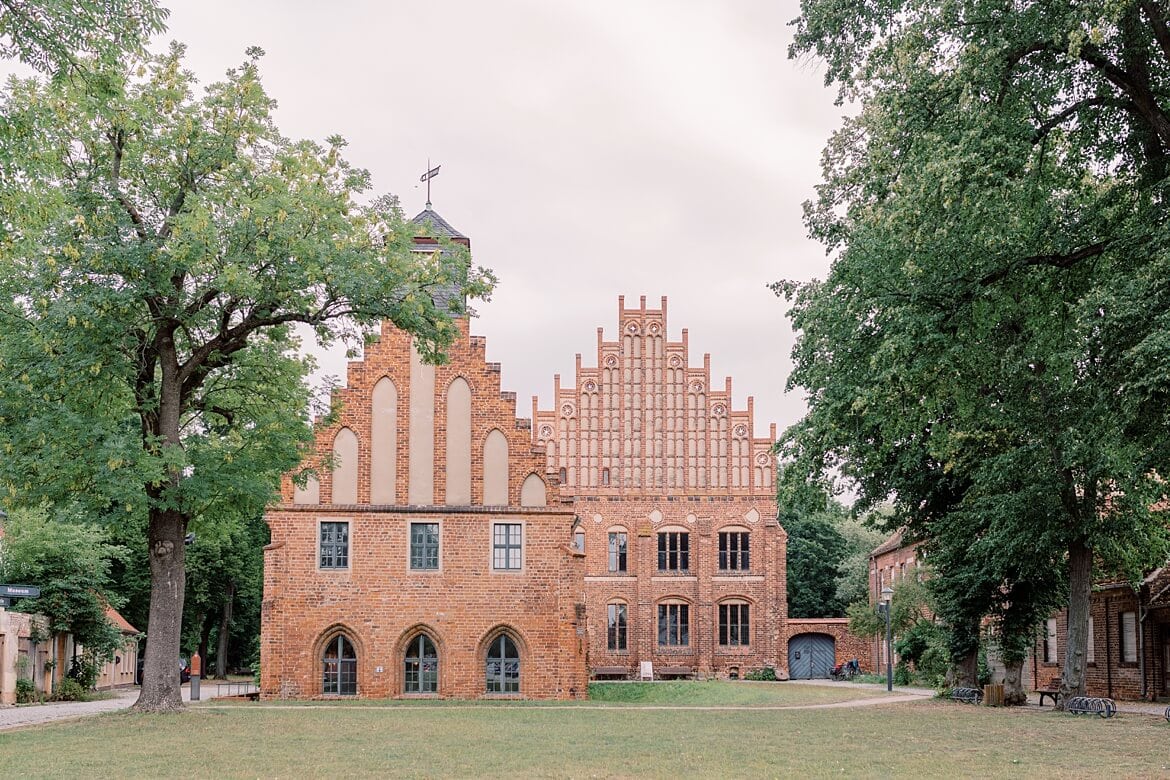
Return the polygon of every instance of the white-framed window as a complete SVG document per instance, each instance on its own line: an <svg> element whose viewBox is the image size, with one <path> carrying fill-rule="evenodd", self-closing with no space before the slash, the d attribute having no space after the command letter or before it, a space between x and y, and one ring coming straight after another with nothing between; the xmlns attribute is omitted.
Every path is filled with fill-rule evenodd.
<svg viewBox="0 0 1170 780"><path fill-rule="evenodd" d="M523 525L519 523L493 523L493 552L492 563L493 569L510 571L522 569L522 555Z"/></svg>
<svg viewBox="0 0 1170 780"><path fill-rule="evenodd" d="M585 552L585 532L582 530L578 530L574 532L573 547L577 552Z"/></svg>
<svg viewBox="0 0 1170 780"><path fill-rule="evenodd" d="M1136 663L1138 659L1137 642L1137 628L1136 613L1132 611L1120 613L1120 626L1121 662L1126 663Z"/></svg>
<svg viewBox="0 0 1170 780"><path fill-rule="evenodd" d="M1057 622L1056 618L1049 618L1046 623L1046 628L1044 640L1044 663L1057 663Z"/></svg>
<svg viewBox="0 0 1170 780"><path fill-rule="evenodd" d="M1089 616L1087 624L1086 663L1095 664L1095 652L1094 647L1095 643L1094 628L1094 622L1092 616Z"/></svg>
<svg viewBox="0 0 1170 780"><path fill-rule="evenodd" d="M347 569L349 565L349 521L320 521L319 526L319 569Z"/></svg>
<svg viewBox="0 0 1170 780"><path fill-rule="evenodd" d="M439 570L440 552L440 531L439 524L434 522L410 523L410 569L415 570Z"/></svg>

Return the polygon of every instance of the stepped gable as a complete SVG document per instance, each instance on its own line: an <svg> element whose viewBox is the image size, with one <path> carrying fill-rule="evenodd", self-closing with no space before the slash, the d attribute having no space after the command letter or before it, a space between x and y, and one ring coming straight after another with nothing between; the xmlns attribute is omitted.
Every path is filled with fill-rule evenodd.
<svg viewBox="0 0 1170 780"><path fill-rule="evenodd" d="M618 299L618 338L606 341L602 327L597 330L597 351L594 366L583 366L581 355L577 355L576 375L566 387L556 375L552 409L539 410L533 398L533 442L546 447L548 473L560 475L563 490L576 495L588 493L657 494L692 492L775 496L775 459L771 450L776 437L775 423L770 426L767 439L754 436L753 398L748 397L746 409L733 409L731 378L718 388L712 381L709 355L704 355L702 366L691 366L686 328L677 342L667 336L667 299L662 297L660 309L648 309L643 295L637 308L626 308L624 296Z"/></svg>
<svg viewBox="0 0 1170 780"><path fill-rule="evenodd" d="M384 321L379 339L366 347L363 359L348 362L346 385L334 391L334 402L341 409L334 424L317 431L313 450L302 466L319 472L305 489L296 489L289 475L283 480L282 501L293 504L424 505L485 505L485 477L491 483L493 463L483 455L489 435L497 430L506 442L507 498L489 495L490 505L522 506L521 493L529 475L544 475L544 453L531 444L529 419L516 417L516 393L500 390L500 364L486 361L486 338L470 335L467 318L455 320L461 334L448 348L446 365L424 366L412 346L411 336ZM459 379L466 385L471 425L458 442L448 442L449 391ZM336 477L344 477L350 487L347 493L333 487ZM448 488L446 481L458 476L464 484ZM351 433L356 444L343 444L345 429ZM356 496L352 488L354 481L351 469L356 469ZM357 449L346 459L347 446ZM416 401L412 412L412 391Z"/></svg>

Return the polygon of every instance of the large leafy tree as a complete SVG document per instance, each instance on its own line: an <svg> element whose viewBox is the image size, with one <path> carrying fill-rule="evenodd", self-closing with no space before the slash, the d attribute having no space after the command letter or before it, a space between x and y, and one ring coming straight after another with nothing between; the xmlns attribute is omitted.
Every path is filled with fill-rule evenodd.
<svg viewBox="0 0 1170 780"><path fill-rule="evenodd" d="M1031 615L1004 617L1004 626L1033 620L1048 598L1045 588L1068 577L1069 630L1063 686L1066 693L1083 690L1088 598L1095 561L1132 572L1166 554L1165 523L1150 514L1168 467L1167 407L1170 297L1166 219L1168 152L1170 148L1170 35L1165 2L919 2L883 0L858 4L804 0L792 53L822 58L827 78L861 108L831 140L824 156L825 182L806 213L810 231L836 255L825 282L780 287L795 302L791 317L801 333L792 383L809 391L810 415L786 437L788 454L818 475L838 473L855 483L863 504L892 498L913 536L981 550L980 568L963 574L1034 597Z"/></svg>
<svg viewBox="0 0 1170 780"><path fill-rule="evenodd" d="M257 50L222 80L200 89L182 64L183 47L174 44L168 53L102 71L101 95L79 79L11 81L2 97L0 142L0 430L4 439L3 478L8 492L23 499L72 500L107 523L145 513L151 584L148 636L140 709L165 711L181 707L176 663L184 601L184 535L204 518L259 513L309 437L307 372L294 325L309 327L320 342L357 341L383 319L415 334L423 356L435 360L457 332L450 318L463 313L465 297L488 293L491 274L474 270L456 249L423 255L412 252L412 231L392 198L361 203L370 176L343 159L340 137L321 144L284 138L272 122L273 103L260 84Z"/></svg>

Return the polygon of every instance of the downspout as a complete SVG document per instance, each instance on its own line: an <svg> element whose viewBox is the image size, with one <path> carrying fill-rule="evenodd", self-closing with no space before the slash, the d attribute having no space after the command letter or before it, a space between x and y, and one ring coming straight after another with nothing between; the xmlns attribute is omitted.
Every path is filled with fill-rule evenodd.
<svg viewBox="0 0 1170 780"><path fill-rule="evenodd" d="M1106 647L1107 696L1113 699L1112 680L1112 664L1111 651L1112 645L1110 627L1110 613L1111 597L1105 597L1105 623Z"/></svg>
<svg viewBox="0 0 1170 780"><path fill-rule="evenodd" d="M1143 701L1147 698L1148 684L1147 685L1144 645L1144 622L1149 610L1143 607L1141 586L1136 587L1130 586L1134 589L1137 602L1137 630L1139 675L1141 682L1140 697Z"/></svg>
<svg viewBox="0 0 1170 780"><path fill-rule="evenodd" d="M1033 688L1039 688L1041 684L1038 675L1038 662L1037 649L1038 645L1037 636L1034 634L1033 645L1033 650L1032 654L1033 660Z"/></svg>

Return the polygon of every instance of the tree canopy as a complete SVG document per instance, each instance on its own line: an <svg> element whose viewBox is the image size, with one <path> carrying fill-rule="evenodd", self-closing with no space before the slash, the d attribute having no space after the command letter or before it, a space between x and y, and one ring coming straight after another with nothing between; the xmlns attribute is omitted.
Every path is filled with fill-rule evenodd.
<svg viewBox="0 0 1170 780"><path fill-rule="evenodd" d="M977 567L956 572L1000 593L1004 586L1037 596L1026 623L1051 602L1046 591L1068 579L1069 635L1065 668L1065 691L1082 690L1088 598L1094 561L1132 574L1166 556L1166 523L1149 510L1162 493L1161 474L1170 473L1167 457L1168 324L1167 151L1170 147L1170 36L1163 2L1032 2L1008 6L983 0L937 2L804 0L792 56L816 56L826 64L826 80L860 108L830 140L823 157L824 181L805 213L810 231L835 257L825 281L777 286L793 303L790 315L799 333L791 385L808 391L810 415L784 436L785 455L815 477L851 481L863 506L891 499L911 538L970 552ZM998 610L990 597L980 609Z"/></svg>
<svg viewBox="0 0 1170 780"><path fill-rule="evenodd" d="M0 5L0 58L16 58L43 72L59 74L91 70L83 63L87 57L109 62L114 61L124 52L140 52L150 37L163 31L169 12L151 0L1 0Z"/></svg>
<svg viewBox="0 0 1170 780"><path fill-rule="evenodd" d="M177 43L162 55L122 59L114 68L91 62L103 85L97 92L86 79L11 80L0 98L0 304L0 430L6 455L0 464L4 489L24 502L73 500L88 516L110 522L145 515L152 586L141 708L162 710L180 707L177 669L184 587L184 535L204 517L259 515L310 436L308 370L294 325L306 326L324 346L340 340L356 346L384 319L412 333L424 358L437 361L458 331L451 319L466 313L465 300L489 294L494 279L455 246L425 254L414 251L414 230L390 196L365 200L371 177L344 158L342 137L319 143L286 139L272 121L274 102L262 89L257 48L222 80L199 89Z"/></svg>

